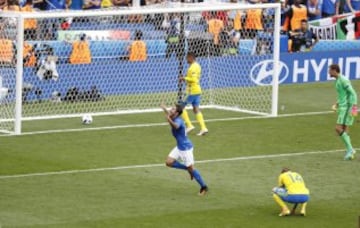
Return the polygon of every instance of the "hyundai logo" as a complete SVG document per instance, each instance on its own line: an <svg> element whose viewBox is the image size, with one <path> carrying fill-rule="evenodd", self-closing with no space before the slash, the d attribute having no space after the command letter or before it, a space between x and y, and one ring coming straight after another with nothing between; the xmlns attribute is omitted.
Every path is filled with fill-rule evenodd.
<svg viewBox="0 0 360 228"><path fill-rule="evenodd" d="M268 85L272 85L273 81L274 71L273 64L274 66L274 61L272 60L265 60L258 63L253 66L250 72L250 77L251 79L255 84L263 86ZM278 77L279 84L286 80L289 74L289 70L285 63L279 60Z"/></svg>

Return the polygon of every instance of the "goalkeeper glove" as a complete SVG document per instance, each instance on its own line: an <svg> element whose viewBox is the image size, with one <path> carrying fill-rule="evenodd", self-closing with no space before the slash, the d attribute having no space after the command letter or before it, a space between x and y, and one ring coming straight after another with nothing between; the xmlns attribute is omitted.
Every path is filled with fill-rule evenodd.
<svg viewBox="0 0 360 228"><path fill-rule="evenodd" d="M352 116L357 116L358 114L358 110L357 105L353 105L351 111Z"/></svg>

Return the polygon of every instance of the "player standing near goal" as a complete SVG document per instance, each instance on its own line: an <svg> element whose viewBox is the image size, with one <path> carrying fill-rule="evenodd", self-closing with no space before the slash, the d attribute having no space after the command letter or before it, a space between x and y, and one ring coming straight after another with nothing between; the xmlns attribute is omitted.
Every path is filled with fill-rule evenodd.
<svg viewBox="0 0 360 228"><path fill-rule="evenodd" d="M340 73L340 68L338 64L333 64L329 66L329 75L336 79L335 85L337 93L337 103L333 105L333 110L337 110L338 116L336 126L335 128L337 133L342 139L346 147L346 152L344 160L350 160L354 159L355 151L352 146L350 137L348 133L349 127L353 124L354 116L357 116L357 95L355 91L352 86L350 81L342 75Z"/></svg>
<svg viewBox="0 0 360 228"><path fill-rule="evenodd" d="M188 71L185 77L180 77L180 81L185 81L186 85L186 89L187 97L184 103L185 107L188 103L192 104L194 114L196 115L196 118L199 123L201 128L199 133L196 135L201 136L207 134L208 132L204 119L199 107L200 106L201 94L202 93L200 84L201 72L201 68L200 64L196 61L196 57L194 52L188 52L186 58L189 65ZM186 132L188 133L194 129L195 129L191 122L188 114L185 108L183 110L182 116L186 124Z"/></svg>
<svg viewBox="0 0 360 228"><path fill-rule="evenodd" d="M279 216L286 216L291 214L295 214L295 211L298 204L301 204L301 210L300 214L305 217L306 211L306 206L309 199L309 190L306 188L305 183L302 177L299 173L293 172L288 168L283 168L278 178L278 186L273 188L273 197L276 203L280 206L282 210ZM286 202L294 204L294 206L291 212L290 211L285 203Z"/></svg>
<svg viewBox="0 0 360 228"><path fill-rule="evenodd" d="M193 147L192 143L187 136L186 131L185 125L183 121L180 117L183 111L183 107L181 105L177 105L169 110L162 103L161 107L165 113L167 120L171 127L172 134L175 138L177 142L177 146L170 152L166 160L166 165L169 167L179 169L187 170L190 175L192 181L193 178L197 181L201 188L200 189L199 195L204 195L208 192L208 188L201 176L198 170L197 171L194 167ZM182 160L184 164L180 163L178 159Z"/></svg>

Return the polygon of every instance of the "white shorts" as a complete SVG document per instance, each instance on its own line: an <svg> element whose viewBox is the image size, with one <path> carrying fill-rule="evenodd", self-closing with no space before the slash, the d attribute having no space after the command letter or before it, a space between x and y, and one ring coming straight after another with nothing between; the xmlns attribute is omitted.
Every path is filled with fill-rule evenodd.
<svg viewBox="0 0 360 228"><path fill-rule="evenodd" d="M179 160L187 167L194 165L193 148L184 151L180 150L176 147L169 153L169 155L168 156L174 159Z"/></svg>

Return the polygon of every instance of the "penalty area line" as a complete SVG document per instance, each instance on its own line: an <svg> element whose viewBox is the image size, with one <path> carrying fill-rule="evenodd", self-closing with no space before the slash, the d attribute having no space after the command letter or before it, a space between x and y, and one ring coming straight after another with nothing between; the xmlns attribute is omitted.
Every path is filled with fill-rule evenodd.
<svg viewBox="0 0 360 228"><path fill-rule="evenodd" d="M133 169L151 168L158 167L165 167L165 164L161 163L162 164L148 164L138 165L122 166L112 167L98 168L78 170L72 170L58 171L38 173L19 174L11 175L4 175L0 176L0 180L1 180L32 177L49 176L62 175L73 174L88 173L110 171L115 171ZM289 157L309 155L330 153L341 152L345 150L341 149L338 149L336 150L317 151L301 152L293 153L275 154L263 155L247 156L228 158L223 158L206 160L202 160L195 162L198 164L203 164L212 163L233 161L248 160L263 159L274 158ZM354 148L357 149L359 148Z"/></svg>

